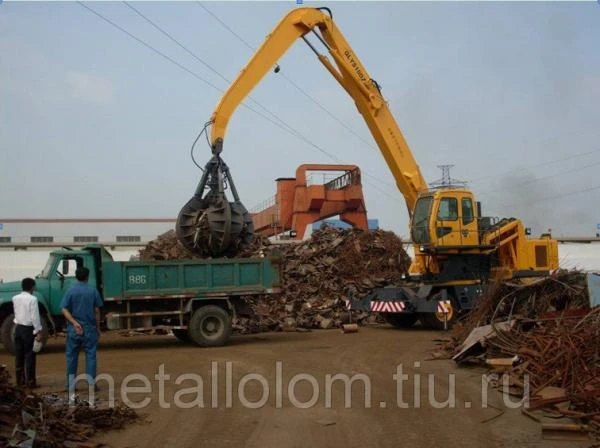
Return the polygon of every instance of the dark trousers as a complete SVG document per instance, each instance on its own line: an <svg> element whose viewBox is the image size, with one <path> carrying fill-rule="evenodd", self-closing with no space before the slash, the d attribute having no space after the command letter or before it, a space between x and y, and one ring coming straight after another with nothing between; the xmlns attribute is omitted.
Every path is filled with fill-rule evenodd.
<svg viewBox="0 0 600 448"><path fill-rule="evenodd" d="M14 344L16 360L15 359L16 375L16 380L18 385L32 385L36 383L36 355L33 349L34 341L33 326L17 325L15 327L15 333Z"/></svg>

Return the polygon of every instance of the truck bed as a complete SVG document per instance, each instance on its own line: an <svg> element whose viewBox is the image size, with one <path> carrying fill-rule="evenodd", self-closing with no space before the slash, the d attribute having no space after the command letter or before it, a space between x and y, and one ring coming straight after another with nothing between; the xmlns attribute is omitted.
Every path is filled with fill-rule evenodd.
<svg viewBox="0 0 600 448"><path fill-rule="evenodd" d="M207 297L269 294L278 292L280 285L280 271L278 262L268 258L239 258L233 259L186 260L144 262L140 261L124 262L107 261L102 264L102 273L104 280L104 301L141 298L139 299L177 297Z"/></svg>

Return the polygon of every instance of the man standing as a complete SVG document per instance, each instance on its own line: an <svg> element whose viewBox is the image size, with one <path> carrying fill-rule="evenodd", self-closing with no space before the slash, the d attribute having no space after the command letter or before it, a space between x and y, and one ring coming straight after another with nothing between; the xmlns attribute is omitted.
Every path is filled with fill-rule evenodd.
<svg viewBox="0 0 600 448"><path fill-rule="evenodd" d="M89 276L89 269L85 267L78 267L75 273L78 283L67 290L61 302L62 313L68 322L67 329L66 351L67 373L67 388L70 394L75 390L75 378L77 374L78 357L80 349L83 347L86 357L86 371L88 384L94 387L96 374L96 353L100 329L99 325L100 319L100 307L102 307L102 300L97 289L87 284Z"/></svg>
<svg viewBox="0 0 600 448"><path fill-rule="evenodd" d="M21 386L25 385L32 388L38 387L36 380L36 356L33 350L34 339L41 340L41 333L42 329L37 298L32 294L35 287L35 281L31 278L24 278L21 283L23 293L16 295L12 298L14 312L15 334L14 338L16 379L17 385Z"/></svg>

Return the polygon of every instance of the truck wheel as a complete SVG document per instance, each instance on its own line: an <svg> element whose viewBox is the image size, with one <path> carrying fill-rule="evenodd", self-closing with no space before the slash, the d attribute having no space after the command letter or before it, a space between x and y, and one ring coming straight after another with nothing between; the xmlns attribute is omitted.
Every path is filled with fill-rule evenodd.
<svg viewBox="0 0 600 448"><path fill-rule="evenodd" d="M192 341L199 346L223 346L228 340L232 331L232 326L231 319L227 311L218 306L212 305L200 306L193 314L188 325L188 333Z"/></svg>
<svg viewBox="0 0 600 448"><path fill-rule="evenodd" d="M14 318L14 314L10 313L5 319L0 326L0 340L8 352L14 355L14 335L15 329ZM42 326L42 347L40 351L41 353L43 351L47 343L49 335L49 325L46 316L42 314L40 317Z"/></svg>
<svg viewBox="0 0 600 448"><path fill-rule="evenodd" d="M395 327L400 328L408 328L412 326L418 319L418 315L415 313L384 313L384 319L390 324Z"/></svg>
<svg viewBox="0 0 600 448"><path fill-rule="evenodd" d="M182 342L190 343L190 338L188 333L187 330L179 329L173 329L172 331L175 337Z"/></svg>
<svg viewBox="0 0 600 448"><path fill-rule="evenodd" d="M5 348L10 354L14 355L14 334L15 330L14 317L14 312L6 316L0 327L0 339Z"/></svg>

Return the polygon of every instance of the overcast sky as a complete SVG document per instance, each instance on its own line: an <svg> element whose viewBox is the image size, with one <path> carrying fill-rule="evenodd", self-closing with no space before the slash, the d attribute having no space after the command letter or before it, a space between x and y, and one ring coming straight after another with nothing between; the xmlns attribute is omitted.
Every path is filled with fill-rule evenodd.
<svg viewBox="0 0 600 448"><path fill-rule="evenodd" d="M564 3L503 3L329 2L334 18L372 77L377 80L428 182L441 177L437 165L453 163L452 177L469 181L487 215L519 217L537 233L551 227L556 235L593 234L600 219L600 5L596 2ZM190 145L222 95L199 77L224 90L229 84L151 26L122 2L86 4L194 73L188 73L75 3L5 3L0 4L0 217L174 217L193 192L200 176L189 156ZM330 159L305 141L312 142L345 162L359 165L366 174L364 189L370 218L378 218L382 227L407 234L407 211L388 169L353 103L301 41L280 60L281 74L269 73L251 96L303 135L304 139L290 135L250 110L240 108L230 123L223 158L229 165L244 204L249 208L276 193L274 178L292 176L301 163L330 163ZM136 3L132 4L227 79L233 79L253 52L197 3ZM257 47L282 16L296 5L292 2L211 2L203 4L252 46ZM280 75L285 74L336 118L331 117ZM197 157L203 164L211 155L204 143L198 148ZM359 138L336 121L352 128Z"/></svg>

